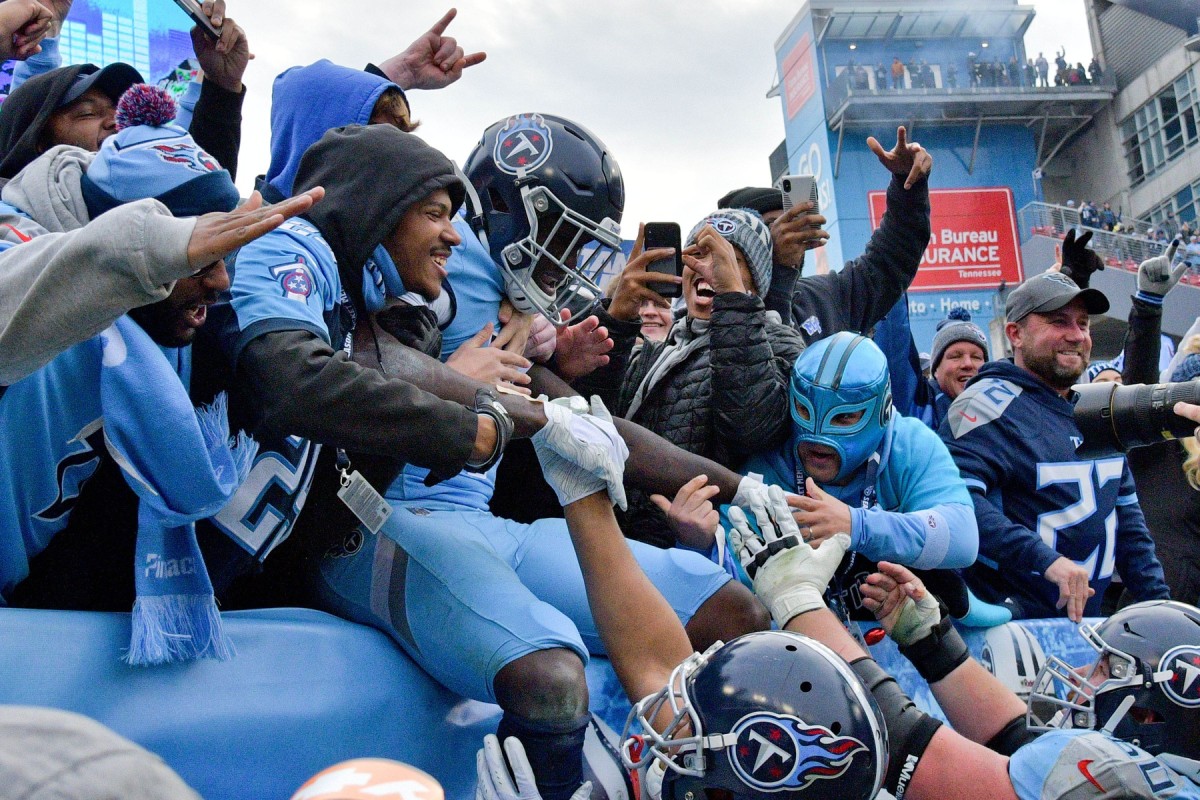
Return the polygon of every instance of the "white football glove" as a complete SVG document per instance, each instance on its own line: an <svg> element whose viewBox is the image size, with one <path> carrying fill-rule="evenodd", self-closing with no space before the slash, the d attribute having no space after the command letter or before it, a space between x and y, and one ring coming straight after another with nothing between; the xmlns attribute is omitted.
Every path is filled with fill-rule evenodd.
<svg viewBox="0 0 1200 800"><path fill-rule="evenodd" d="M614 426L611 416L598 396L593 396L590 407L582 397L572 396L543 403L548 423L531 438L547 479L563 506L606 487L611 500L623 510L628 507L622 478L624 465L628 455L628 448ZM560 459L601 480L598 485L583 479L572 470L564 469ZM548 458L551 454L560 458Z"/></svg>
<svg viewBox="0 0 1200 800"><path fill-rule="evenodd" d="M1182 261L1172 269L1172 264L1180 243L1177 239L1170 246L1165 254L1148 259L1140 264L1137 275L1138 292L1164 297L1180 280L1188 266L1186 261Z"/></svg>
<svg viewBox="0 0 1200 800"><path fill-rule="evenodd" d="M498 738L492 733L484 737L484 746L476 753L477 779L476 800L541 800L532 770L521 741L514 737L506 738L502 752ZM591 792L592 785L590 781L582 784L573 794L570 800L587 800Z"/></svg>
<svg viewBox="0 0 1200 800"><path fill-rule="evenodd" d="M763 476L756 473L750 473L741 479L734 497L731 502L731 506L751 507L757 505L765 506L768 504L767 487L763 481Z"/></svg>
<svg viewBox="0 0 1200 800"><path fill-rule="evenodd" d="M826 540L816 550L804 541L780 488L772 485L768 490L768 504L752 503L750 507L762 532L761 540L751 528L743 511L736 506L730 507L728 517L733 526L731 536L743 567L752 579L756 593L771 613L776 623L782 628L796 615L826 606L822 595L850 545L850 536L841 532Z"/></svg>

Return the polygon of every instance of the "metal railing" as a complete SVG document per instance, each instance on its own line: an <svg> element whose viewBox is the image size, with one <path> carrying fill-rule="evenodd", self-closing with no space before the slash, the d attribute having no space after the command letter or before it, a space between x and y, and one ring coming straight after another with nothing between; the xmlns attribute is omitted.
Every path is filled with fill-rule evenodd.
<svg viewBox="0 0 1200 800"><path fill-rule="evenodd" d="M1167 243L1152 241L1144 236L1109 231L1082 225L1078 208L1033 202L1023 207L1018 214L1022 241L1027 241L1030 236L1039 235L1062 239L1068 230L1091 231L1093 235L1089 246L1104 258L1108 266L1121 268L1135 272L1142 261L1166 252ZM1195 284L1200 276L1188 275L1188 282Z"/></svg>
<svg viewBox="0 0 1200 800"><path fill-rule="evenodd" d="M1117 88L1114 76L1103 74L1098 81L1093 82L1044 88L1020 84L994 86L962 85L952 88L941 86L933 88L916 87L896 88L855 88L855 81L851 70L846 70L829 81L824 92L826 110L828 117L850 97L878 98L882 97L941 98L956 99L963 98L984 99L988 97L1017 94L1048 99L1058 97L1067 102L1071 96L1098 89L1115 92Z"/></svg>

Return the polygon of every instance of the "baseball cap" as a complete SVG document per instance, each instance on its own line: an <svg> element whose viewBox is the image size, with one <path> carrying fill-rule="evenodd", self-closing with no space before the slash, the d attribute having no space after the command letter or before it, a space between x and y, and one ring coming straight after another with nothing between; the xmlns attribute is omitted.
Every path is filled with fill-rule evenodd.
<svg viewBox="0 0 1200 800"><path fill-rule="evenodd" d="M1059 272L1046 272L1028 279L1009 295L1006 302L1006 315L1009 322L1017 322L1032 313L1046 313L1063 308L1078 297L1083 299L1089 314L1102 314L1108 311L1110 306L1106 296L1095 288L1080 289L1076 283L1067 276Z"/></svg>
<svg viewBox="0 0 1200 800"><path fill-rule="evenodd" d="M58 104L58 108L64 107L78 99L93 87L98 88L115 102L134 84L144 83L144 79L136 69L128 64L117 62L86 74L82 72L71 87L64 95Z"/></svg>
<svg viewBox="0 0 1200 800"><path fill-rule="evenodd" d="M718 209L735 208L749 208L761 214L782 210L782 194L778 188L753 187L745 187L728 193L718 201Z"/></svg>

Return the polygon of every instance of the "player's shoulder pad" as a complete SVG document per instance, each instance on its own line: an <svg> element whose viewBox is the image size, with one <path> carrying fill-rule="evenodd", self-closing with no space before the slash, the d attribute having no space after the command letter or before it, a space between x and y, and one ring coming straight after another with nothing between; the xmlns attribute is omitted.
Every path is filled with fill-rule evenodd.
<svg viewBox="0 0 1200 800"><path fill-rule="evenodd" d="M947 413L947 420L954 438L958 439L970 432L1000 418L1011 405L1023 392L1022 387L1010 381L998 378L985 378L970 385L955 399Z"/></svg>
<svg viewBox="0 0 1200 800"><path fill-rule="evenodd" d="M1147 800L1174 796L1188 787L1188 782L1156 758L1135 746L1097 731L1063 730L1049 732L1014 753L1010 762L1010 774L1019 798L1034 797L1104 798L1117 796Z"/></svg>

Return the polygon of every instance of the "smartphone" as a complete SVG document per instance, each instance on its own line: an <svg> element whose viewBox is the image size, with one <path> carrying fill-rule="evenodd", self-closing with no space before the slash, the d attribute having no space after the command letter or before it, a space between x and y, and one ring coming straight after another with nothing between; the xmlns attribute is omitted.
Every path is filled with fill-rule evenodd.
<svg viewBox="0 0 1200 800"><path fill-rule="evenodd" d="M681 276L683 267L681 251L681 228L676 222L649 222L644 225L643 236L643 249L647 251L660 248L674 248L674 258L656 260L647 266L647 271L676 276ZM679 297L681 293L681 285L672 283L650 283L649 287L665 298Z"/></svg>
<svg viewBox="0 0 1200 800"><path fill-rule="evenodd" d="M782 207L785 212L794 206L804 202L812 202L811 214L820 214L818 204L818 192L814 175L785 175L779 180L782 194Z"/></svg>
<svg viewBox="0 0 1200 800"><path fill-rule="evenodd" d="M195 0L174 0L177 6L181 8L195 23L207 37L215 42L219 40L221 36L221 30L213 26L208 18L203 12L201 4Z"/></svg>

